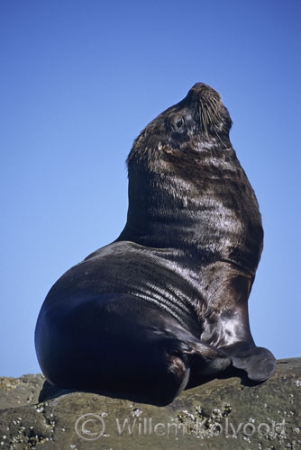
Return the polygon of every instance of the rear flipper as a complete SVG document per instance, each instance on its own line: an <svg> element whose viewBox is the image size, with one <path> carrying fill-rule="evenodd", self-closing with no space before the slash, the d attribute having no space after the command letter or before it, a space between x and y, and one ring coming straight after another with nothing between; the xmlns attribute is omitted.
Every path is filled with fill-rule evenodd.
<svg viewBox="0 0 301 450"><path fill-rule="evenodd" d="M246 371L249 379L256 381L263 381L269 378L274 372L276 368L276 362L275 358L271 352L265 348L253 346L249 346L245 344L241 343L227 348L222 349L225 353L231 357L233 366L239 369Z"/></svg>
<svg viewBox="0 0 301 450"><path fill-rule="evenodd" d="M189 382L187 387L189 388L200 384L202 377L206 377L212 375L217 374L223 371L231 365L231 358L221 351L217 349L207 345L202 344L198 342L194 342L189 341L187 343L189 347L189 351L185 352L188 357L189 361L190 369L190 375Z"/></svg>

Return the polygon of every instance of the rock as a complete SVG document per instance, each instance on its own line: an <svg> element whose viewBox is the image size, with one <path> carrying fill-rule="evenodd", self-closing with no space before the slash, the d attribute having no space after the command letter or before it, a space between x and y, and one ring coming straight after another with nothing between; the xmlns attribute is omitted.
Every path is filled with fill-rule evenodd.
<svg viewBox="0 0 301 450"><path fill-rule="evenodd" d="M45 381L45 378L40 374L36 375L25 375L19 378L5 377L0 377L0 410L2 409L14 407L20 407L29 404L38 403L39 395Z"/></svg>
<svg viewBox="0 0 301 450"><path fill-rule="evenodd" d="M0 378L0 450L24 450L28 449L47 450L85 450L169 449L256 449L260 450L301 449L301 358L278 360L276 373L266 382L251 386L237 373L230 378L214 379L202 385L184 392L171 404L162 408L90 393L59 391L49 387L42 375L27 375L20 378Z"/></svg>

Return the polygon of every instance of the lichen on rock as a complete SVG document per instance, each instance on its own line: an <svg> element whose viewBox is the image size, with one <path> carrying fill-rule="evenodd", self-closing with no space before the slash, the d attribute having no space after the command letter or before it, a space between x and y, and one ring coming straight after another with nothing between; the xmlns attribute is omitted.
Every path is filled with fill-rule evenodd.
<svg viewBox="0 0 301 450"><path fill-rule="evenodd" d="M161 408L155 406L137 403L127 400L107 397L92 393L61 391L48 387L42 375L28 375L18 378L0 378L0 449L9 450L24 450L28 449L47 450L78 450L111 449L115 450L156 449L235 449L258 450L301 449L301 357L278 361L276 373L266 382L251 386L246 384L244 379L236 374L230 378L213 379L202 385L184 392L169 405Z"/></svg>

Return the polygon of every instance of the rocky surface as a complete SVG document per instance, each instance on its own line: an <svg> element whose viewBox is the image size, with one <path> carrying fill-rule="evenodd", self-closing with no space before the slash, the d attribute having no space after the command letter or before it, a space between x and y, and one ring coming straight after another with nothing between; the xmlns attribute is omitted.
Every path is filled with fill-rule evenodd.
<svg viewBox="0 0 301 450"><path fill-rule="evenodd" d="M301 357L278 361L276 374L265 383L252 386L246 384L246 380L236 375L223 379L213 379L207 383L185 392L171 404L163 408L106 397L91 393L56 391L48 387L42 375L27 375L20 378L0 378L0 450L24 450L28 449L47 450L88 450L183 449L239 449L254 450L301 449Z"/></svg>

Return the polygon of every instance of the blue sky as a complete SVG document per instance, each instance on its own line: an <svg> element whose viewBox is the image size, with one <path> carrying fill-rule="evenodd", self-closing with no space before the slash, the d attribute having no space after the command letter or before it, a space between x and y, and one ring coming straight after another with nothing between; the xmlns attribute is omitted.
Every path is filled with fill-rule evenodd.
<svg viewBox="0 0 301 450"><path fill-rule="evenodd" d="M33 336L36 319L43 300L53 283L68 269L96 249L114 240L123 228L127 210L127 178L125 161L134 139L149 121L165 109L183 98L194 82L203 81L220 92L234 122L231 134L232 144L256 192L262 213L265 232L265 247L249 303L252 332L256 343L271 349L277 358L300 356L300 192L300 132L301 126L300 103L301 5L298 0L227 0L146 1L54 0L2 0L0 4L0 101L1 239L0 332L0 375L18 376L40 371L34 351Z"/></svg>

